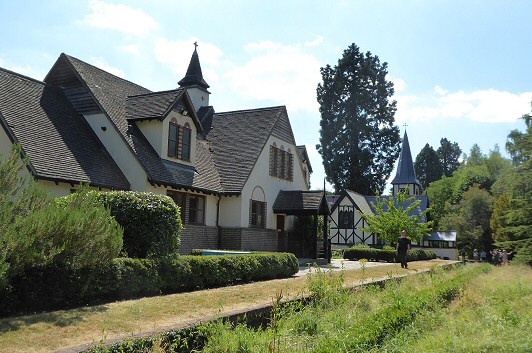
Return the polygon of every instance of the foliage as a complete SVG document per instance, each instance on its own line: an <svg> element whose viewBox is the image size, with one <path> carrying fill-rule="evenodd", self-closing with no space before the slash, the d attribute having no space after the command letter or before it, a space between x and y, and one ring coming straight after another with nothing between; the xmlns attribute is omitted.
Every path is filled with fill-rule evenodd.
<svg viewBox="0 0 532 353"><path fill-rule="evenodd" d="M423 189L427 188L431 182L441 179L443 173L443 169L438 155L430 145L427 143L417 156L414 164L416 176L420 182Z"/></svg>
<svg viewBox="0 0 532 353"><path fill-rule="evenodd" d="M124 232L124 249L129 257L137 258L158 257L170 256L178 251L180 240L180 234L182 227L179 207L167 196L148 193L128 191L121 191L101 192L91 191L104 205L110 209L112 215L123 228Z"/></svg>
<svg viewBox="0 0 532 353"><path fill-rule="evenodd" d="M373 261L397 262L397 252L393 249L382 249L368 248L352 247L344 250L343 257L344 259L353 260L358 260L365 259ZM435 259L436 255L434 251L428 250L416 249L409 252L407 259L409 261L415 261Z"/></svg>
<svg viewBox="0 0 532 353"><path fill-rule="evenodd" d="M414 197L408 197L405 192L401 192L395 197L386 198L382 197L377 197L377 203L375 206L375 214L361 214L369 226L363 230L377 234L387 242L396 242L402 231L406 230L411 239L418 242L422 239L424 235L430 235L433 226L432 221L426 221L426 214L431 210L428 208L420 213L419 207L422 202Z"/></svg>
<svg viewBox="0 0 532 353"><path fill-rule="evenodd" d="M426 191L429 197L431 206L431 217L437 230L450 230L449 225L449 219L459 217L456 213L457 206L462 199L464 193L470 189L473 185L478 185L479 188L489 191L497 178L503 177L507 170L507 163L496 150L491 152L489 157L484 156L477 146L472 149L471 157L457 169L451 177L445 177L430 184ZM445 224L441 221L446 218Z"/></svg>
<svg viewBox="0 0 532 353"><path fill-rule="evenodd" d="M55 263L67 267L93 267L105 265L118 256L122 248L122 230L106 208L96 199L90 196L86 187L69 196L68 200L59 200L39 209L33 211L24 217L17 217L14 222L10 233L13 237L10 248L10 262L20 267L18 271L35 265Z"/></svg>
<svg viewBox="0 0 532 353"><path fill-rule="evenodd" d="M61 207L34 179L23 176L24 169L28 162L28 158L20 159L22 151L20 146L14 145L11 153L6 159L0 158L0 288L7 286L11 277L21 274L28 268L54 264L72 267L89 267L105 264L118 255L122 244L122 231L105 208L93 199L88 198L85 191L71 197L73 201Z"/></svg>
<svg viewBox="0 0 532 353"><path fill-rule="evenodd" d="M357 45L352 44L345 51L335 67L328 65L320 69L323 82L317 86L317 99L320 106L321 119L320 126L320 144L316 146L322 157L327 179L337 190L350 189L362 194L370 195L382 191L393 168L399 152L399 129L393 125L397 102L390 100L394 92L392 82L387 80L387 63L381 63L378 57L368 52L362 53Z"/></svg>
<svg viewBox="0 0 532 353"><path fill-rule="evenodd" d="M458 168L460 164L459 159L462 152L460 148L456 142L452 143L445 138L440 139L440 146L436 151L438 155L444 176L451 177Z"/></svg>
<svg viewBox="0 0 532 353"><path fill-rule="evenodd" d="M453 206L452 212L445 216L441 221L441 227L445 229L454 230L460 235L457 240L457 248L467 248L471 249L475 248L487 250L491 250L493 241L491 233L490 220L493 210L493 198L486 190L482 189L477 185L473 185L468 191L464 192L461 200L457 205Z"/></svg>
<svg viewBox="0 0 532 353"><path fill-rule="evenodd" d="M524 120L526 127L526 132L522 132L518 130L512 130L508 136L506 147L512 158L514 165L520 165L526 161L530 160L531 156L532 146L532 138L531 134L532 130L532 115L526 114L520 118Z"/></svg>
<svg viewBox="0 0 532 353"><path fill-rule="evenodd" d="M0 289L0 295L3 299L0 303L0 314L4 315L22 311L26 312L55 309L89 304L98 302L180 292L231 285L256 281L290 277L299 270L298 259L291 253L254 253L247 255L200 256L178 256L159 259L144 259L116 258L108 264L95 268L71 268L58 263L46 264L25 269L23 273L13 277L10 288Z"/></svg>
<svg viewBox="0 0 532 353"><path fill-rule="evenodd" d="M508 136L507 148L513 159L515 168L505 171L502 175L501 179L494 184L494 191L498 197L495 203L495 210L491 219L491 225L494 231L496 240L505 244L504 248L511 248L516 250L516 261L532 264L532 240L532 193L532 158L532 127L530 115L523 115L527 128L525 133L514 130Z"/></svg>

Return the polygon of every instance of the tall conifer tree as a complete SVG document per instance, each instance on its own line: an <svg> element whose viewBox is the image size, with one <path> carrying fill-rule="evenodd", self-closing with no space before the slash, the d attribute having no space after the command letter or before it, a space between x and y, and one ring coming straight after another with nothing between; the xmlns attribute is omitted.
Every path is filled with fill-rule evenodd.
<svg viewBox="0 0 532 353"><path fill-rule="evenodd" d="M393 83L387 79L387 63L381 63L378 57L368 52L362 53L357 45L352 44L344 52L335 67L328 65L320 69L323 81L317 86L317 99L320 105L321 120L320 143L317 148L322 157L327 180L332 183L337 191L346 188L368 195L382 192L398 156L400 145L399 128L393 124L397 101L391 99L394 92Z"/></svg>

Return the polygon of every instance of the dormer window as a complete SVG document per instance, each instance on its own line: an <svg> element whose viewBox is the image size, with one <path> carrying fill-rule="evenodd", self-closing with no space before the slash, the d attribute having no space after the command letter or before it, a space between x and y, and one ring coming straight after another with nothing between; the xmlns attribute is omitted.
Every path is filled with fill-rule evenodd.
<svg viewBox="0 0 532 353"><path fill-rule="evenodd" d="M175 119L172 119L169 124L168 141L168 157L180 159L186 161L190 161L191 157L191 153L192 131L189 124L185 122L185 125L179 125Z"/></svg>

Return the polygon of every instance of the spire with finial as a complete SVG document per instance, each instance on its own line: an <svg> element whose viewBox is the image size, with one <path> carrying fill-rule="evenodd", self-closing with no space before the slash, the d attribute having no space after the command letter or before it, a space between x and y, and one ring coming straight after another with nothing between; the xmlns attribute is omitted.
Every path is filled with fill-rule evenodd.
<svg viewBox="0 0 532 353"><path fill-rule="evenodd" d="M203 78L202 72L197 51L198 44L196 40L194 43L195 48L190 61L185 77L177 83L182 87L192 87L196 86L202 88L206 90L210 87L207 83Z"/></svg>
<svg viewBox="0 0 532 353"><path fill-rule="evenodd" d="M405 126L405 131L400 154L397 170L395 178L391 182L392 185L400 184L405 185L414 185L414 192L416 185L419 189L421 185L415 174L414 164L412 158L408 138L406 131L406 123Z"/></svg>

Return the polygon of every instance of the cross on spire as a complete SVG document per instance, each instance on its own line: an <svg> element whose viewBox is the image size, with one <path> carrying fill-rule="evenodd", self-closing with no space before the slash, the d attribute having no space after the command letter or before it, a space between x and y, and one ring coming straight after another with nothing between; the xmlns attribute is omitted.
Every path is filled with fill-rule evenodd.
<svg viewBox="0 0 532 353"><path fill-rule="evenodd" d="M406 131L406 127L409 126L405 123L402 125L405 127L405 131Z"/></svg>
<svg viewBox="0 0 532 353"><path fill-rule="evenodd" d="M194 42L195 50L197 50L198 43L197 42L197 41Z"/></svg>

